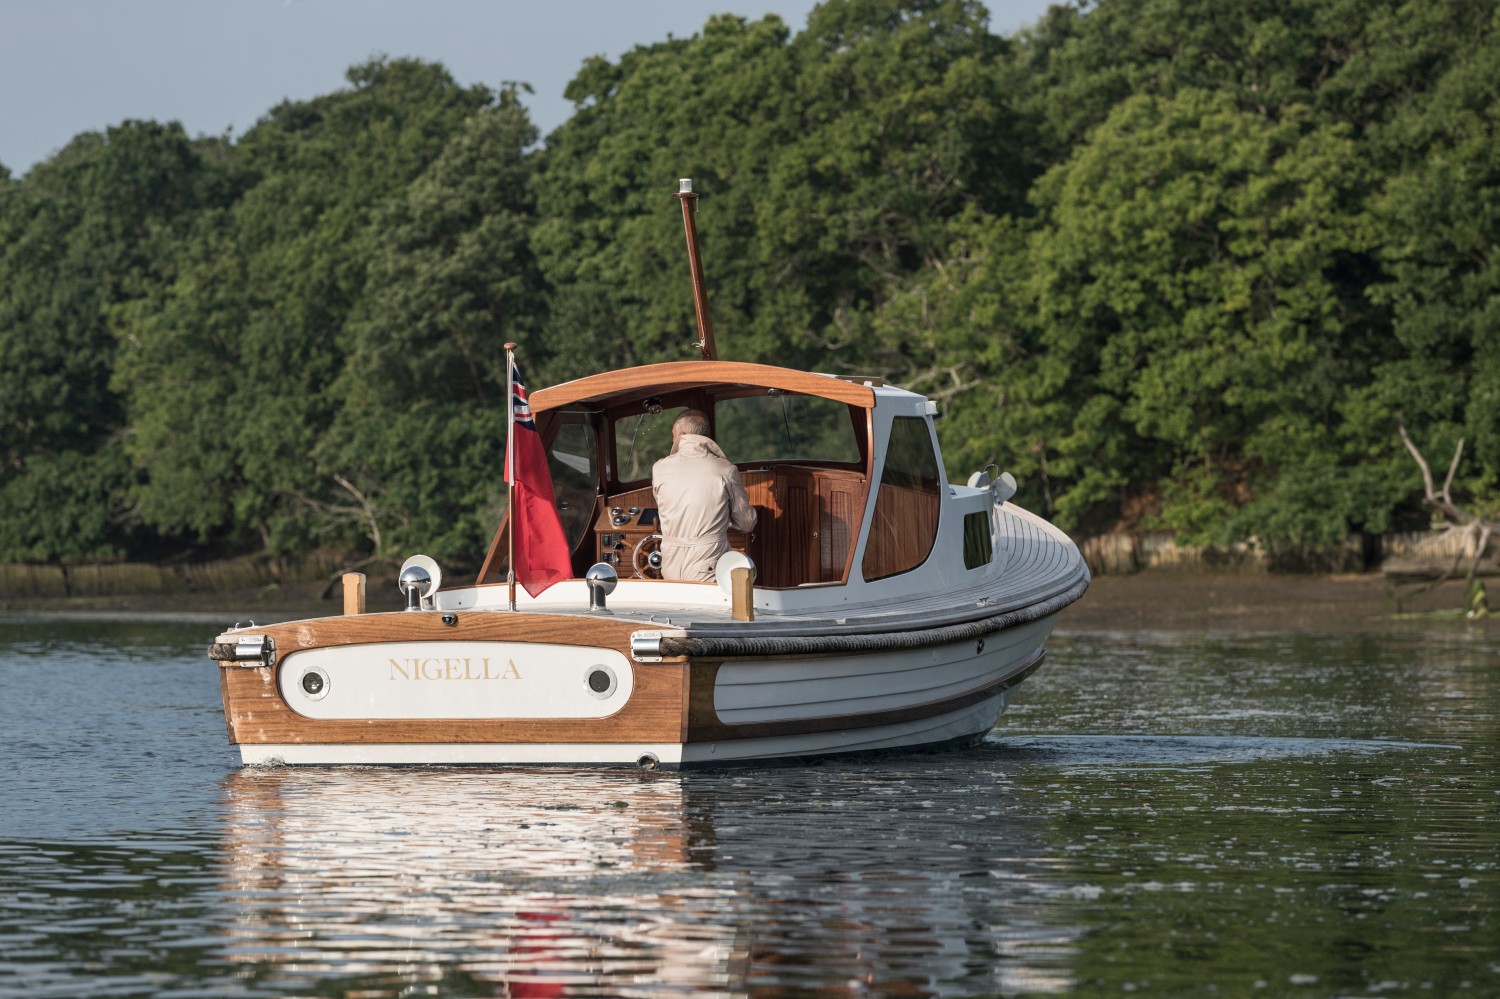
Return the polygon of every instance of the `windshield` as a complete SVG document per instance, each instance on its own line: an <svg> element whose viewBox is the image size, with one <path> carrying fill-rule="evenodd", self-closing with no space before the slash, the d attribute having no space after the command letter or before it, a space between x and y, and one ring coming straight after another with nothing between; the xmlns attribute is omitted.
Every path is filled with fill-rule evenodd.
<svg viewBox="0 0 1500 999"><path fill-rule="evenodd" d="M571 549L576 547L591 525L598 486L594 432L586 417L565 416L566 422L560 427L549 451L549 465L559 514Z"/></svg>
<svg viewBox="0 0 1500 999"><path fill-rule="evenodd" d="M722 399L715 405L715 420L718 442L731 461L812 461L846 463L859 463L861 459L854 425L848 405L833 400L769 390L766 394Z"/></svg>
<svg viewBox="0 0 1500 999"><path fill-rule="evenodd" d="M656 461L668 455L672 441L671 430L673 422L687 407L671 407L654 413L647 411L617 419L615 423L615 443L617 478L621 483L638 481L650 478L652 467Z"/></svg>

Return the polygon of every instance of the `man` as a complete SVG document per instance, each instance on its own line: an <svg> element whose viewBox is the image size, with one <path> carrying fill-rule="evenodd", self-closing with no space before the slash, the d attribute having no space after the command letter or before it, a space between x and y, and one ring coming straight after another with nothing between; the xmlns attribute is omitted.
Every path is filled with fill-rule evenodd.
<svg viewBox="0 0 1500 999"><path fill-rule="evenodd" d="M720 555L729 550L728 530L750 531L756 524L757 514L751 505L737 469L711 438L708 418L698 410L685 410L673 423L671 453L653 465L653 492L660 516L663 579L714 582L715 565Z"/></svg>

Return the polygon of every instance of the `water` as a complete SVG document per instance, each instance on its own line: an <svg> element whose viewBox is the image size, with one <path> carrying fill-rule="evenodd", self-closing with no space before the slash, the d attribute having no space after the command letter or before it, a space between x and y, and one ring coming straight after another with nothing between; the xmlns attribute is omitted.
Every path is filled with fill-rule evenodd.
<svg viewBox="0 0 1500 999"><path fill-rule="evenodd" d="M226 741L216 677L204 649L221 622L145 623L0 620L0 996L838 995L873 996L1500 994L1500 643L1481 632L1364 636L1148 634L1063 634L988 743L971 751L794 768L683 775L534 770L240 769Z"/></svg>

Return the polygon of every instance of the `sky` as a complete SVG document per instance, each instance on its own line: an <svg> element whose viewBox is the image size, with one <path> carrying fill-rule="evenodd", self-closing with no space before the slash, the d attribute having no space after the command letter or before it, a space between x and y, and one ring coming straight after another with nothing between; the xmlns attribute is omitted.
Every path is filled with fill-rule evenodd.
<svg viewBox="0 0 1500 999"><path fill-rule="evenodd" d="M572 109L562 92L587 58L599 54L613 60L636 45L695 35L711 13L731 12L754 20L775 12L794 32L804 28L812 0L341 0L0 0L0 163L19 177L77 135L133 119L181 122L190 135L239 135L283 99L304 100L343 88L345 70L374 56L415 57L442 63L461 84L526 82L536 91L524 100L543 135L566 120ZM991 0L991 30L1007 35L1035 21L1047 8L1048 0Z"/></svg>

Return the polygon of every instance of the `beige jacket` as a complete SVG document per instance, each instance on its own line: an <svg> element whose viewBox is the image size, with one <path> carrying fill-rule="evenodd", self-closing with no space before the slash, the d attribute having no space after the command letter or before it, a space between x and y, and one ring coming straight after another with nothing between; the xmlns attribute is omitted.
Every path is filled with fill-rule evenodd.
<svg viewBox="0 0 1500 999"><path fill-rule="evenodd" d="M729 549L728 530L750 531L758 520L737 470L711 438L686 433L679 438L678 451L656 462L653 468L653 491L660 518L664 579L713 582L716 560Z"/></svg>

